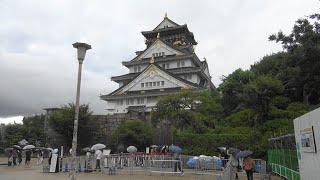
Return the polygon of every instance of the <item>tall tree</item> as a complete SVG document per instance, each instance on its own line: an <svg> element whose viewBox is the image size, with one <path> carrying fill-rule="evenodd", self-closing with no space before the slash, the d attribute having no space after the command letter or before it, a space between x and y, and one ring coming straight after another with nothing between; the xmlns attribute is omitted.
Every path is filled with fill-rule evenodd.
<svg viewBox="0 0 320 180"><path fill-rule="evenodd" d="M70 147L71 145L73 134L73 128L75 109L75 105L70 103L70 104L62 106L59 110L50 115L49 123L52 128L64 138L64 144L66 147ZM92 113L89 108L89 105L85 104L81 105L80 104L79 116L78 137L78 141L79 147L84 147L90 145L90 139L91 139L89 131L88 122Z"/></svg>

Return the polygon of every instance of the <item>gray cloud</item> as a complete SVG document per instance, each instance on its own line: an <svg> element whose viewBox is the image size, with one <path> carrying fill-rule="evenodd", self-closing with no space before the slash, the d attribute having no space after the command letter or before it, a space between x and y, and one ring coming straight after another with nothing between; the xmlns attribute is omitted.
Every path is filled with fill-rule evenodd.
<svg viewBox="0 0 320 180"><path fill-rule="evenodd" d="M134 57L134 52L145 48L144 39L140 32L144 30L151 30L161 21L166 11L171 19L181 24L187 23L199 44L196 49L198 56L207 58L214 83L218 85L221 81L220 76L229 74L238 67L245 68L265 55L281 50L281 46L267 41L269 35L281 29L288 33L297 18L316 12L319 6L318 1L311 0L307 1L292 0L278 1L231 0L225 1L186 1L182 0L172 1L168 0L152 2L146 0L134 1L42 1L5 0L0 2L0 25L0 116L25 115L40 113L42 108L56 106L74 101L75 97L77 62L75 56L76 51L72 48L71 43L81 40L91 44L93 49L88 52L84 65L81 98L81 103L89 103L96 114L104 113L105 103L98 98L99 94L110 92L117 88L117 84L110 81L110 76L127 73L127 69L121 66L121 61L128 60Z"/></svg>

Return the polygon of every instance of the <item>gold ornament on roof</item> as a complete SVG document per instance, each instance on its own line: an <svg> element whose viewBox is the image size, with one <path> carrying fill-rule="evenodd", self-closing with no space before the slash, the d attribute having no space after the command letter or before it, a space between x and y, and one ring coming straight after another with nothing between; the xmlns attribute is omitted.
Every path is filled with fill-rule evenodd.
<svg viewBox="0 0 320 180"><path fill-rule="evenodd" d="M150 64L153 64L155 61L154 56L152 56L150 60Z"/></svg>
<svg viewBox="0 0 320 180"><path fill-rule="evenodd" d="M157 38L158 40L160 37L160 33L158 31Z"/></svg>
<svg viewBox="0 0 320 180"><path fill-rule="evenodd" d="M165 12L165 18L167 18L167 12Z"/></svg>

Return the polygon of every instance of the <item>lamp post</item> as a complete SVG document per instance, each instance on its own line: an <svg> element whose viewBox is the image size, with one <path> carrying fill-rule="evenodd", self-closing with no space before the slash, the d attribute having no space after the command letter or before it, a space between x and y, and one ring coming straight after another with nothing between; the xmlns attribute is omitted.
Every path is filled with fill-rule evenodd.
<svg viewBox="0 0 320 180"><path fill-rule="evenodd" d="M84 60L85 56L87 50L91 49L91 45L84 43L77 42L73 44L73 47L77 49L77 58L79 63L78 70L77 90L76 97L75 115L74 124L73 136L72 145L72 160L70 172L71 172L71 180L76 180L76 160L77 140L78 123L79 109L79 104L80 94L81 78L82 64Z"/></svg>

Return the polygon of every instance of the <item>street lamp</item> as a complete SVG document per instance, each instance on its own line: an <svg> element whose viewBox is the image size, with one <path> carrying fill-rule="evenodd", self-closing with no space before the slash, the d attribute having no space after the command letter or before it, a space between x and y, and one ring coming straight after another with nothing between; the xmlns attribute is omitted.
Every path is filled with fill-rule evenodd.
<svg viewBox="0 0 320 180"><path fill-rule="evenodd" d="M84 43L77 42L73 44L73 47L77 49L77 56L79 64L78 69L77 91L76 96L75 116L74 123L73 137L72 144L72 157L71 170L70 168L71 174L71 180L76 180L76 160L77 140L78 123L79 109L79 104L80 94L81 78L82 64L84 60L85 56L87 50L91 49L91 45Z"/></svg>

